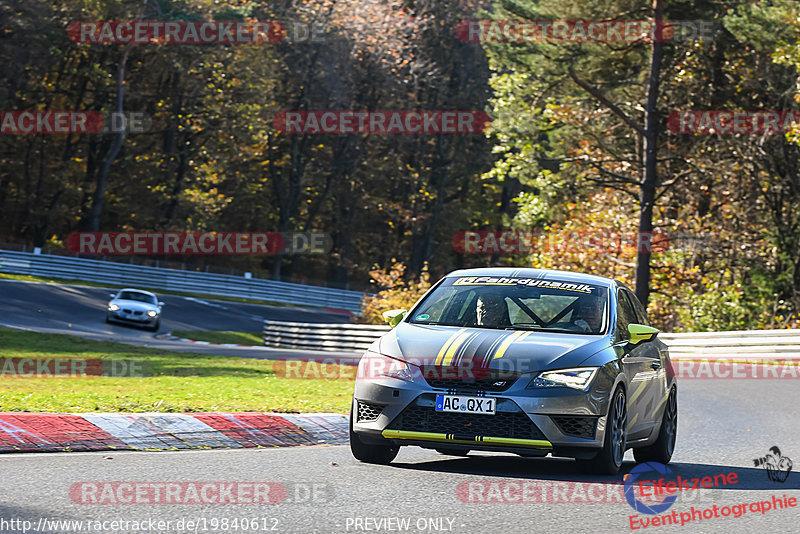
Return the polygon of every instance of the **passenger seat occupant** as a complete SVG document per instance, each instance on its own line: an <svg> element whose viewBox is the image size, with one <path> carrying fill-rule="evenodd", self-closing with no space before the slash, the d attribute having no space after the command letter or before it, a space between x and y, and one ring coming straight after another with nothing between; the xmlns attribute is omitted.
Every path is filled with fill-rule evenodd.
<svg viewBox="0 0 800 534"><path fill-rule="evenodd" d="M510 326L510 320L508 314L508 309L503 296L492 294L486 294L478 297L476 308L477 325L491 327L493 328Z"/></svg>
<svg viewBox="0 0 800 534"><path fill-rule="evenodd" d="M582 297L573 315L574 319L573 324L585 333L599 333L602 326L604 311L604 303L603 299L598 298L591 296Z"/></svg>

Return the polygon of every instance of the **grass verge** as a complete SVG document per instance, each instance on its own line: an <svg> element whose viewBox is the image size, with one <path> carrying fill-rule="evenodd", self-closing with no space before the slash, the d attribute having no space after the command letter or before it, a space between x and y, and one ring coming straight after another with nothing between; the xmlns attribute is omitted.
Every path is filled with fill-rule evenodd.
<svg viewBox="0 0 800 534"><path fill-rule="evenodd" d="M60 334L45 334L0 328L0 345L3 349L0 364L0 411L56 412L171 412L232 411L313 412L349 412L353 380L312 378L294 379L276 376L272 361L176 352L91 340ZM34 360L77 358L90 360L102 359L107 368L110 360L136 360L146 372L144 377L92 376L20 376L10 373L20 362L11 358L28 358Z"/></svg>
<svg viewBox="0 0 800 534"><path fill-rule="evenodd" d="M263 341L262 332L245 332L223 331L171 331L172 335L183 338L199 341L203 341L222 344L238 344L256 346L263 346Z"/></svg>

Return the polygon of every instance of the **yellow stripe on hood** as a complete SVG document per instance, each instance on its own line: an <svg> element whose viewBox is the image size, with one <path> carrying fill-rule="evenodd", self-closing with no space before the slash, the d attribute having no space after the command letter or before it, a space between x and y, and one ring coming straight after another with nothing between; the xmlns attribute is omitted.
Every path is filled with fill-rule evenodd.
<svg viewBox="0 0 800 534"><path fill-rule="evenodd" d="M442 365L450 365L456 352L465 340L473 336L473 334L469 332L463 332L450 346L446 352L443 358Z"/></svg>
<svg viewBox="0 0 800 534"><path fill-rule="evenodd" d="M439 352L436 358L434 363L437 365L441 365L441 363L447 350L452 343L463 333L468 329L465 328L460 329L452 335L448 339L442 347Z"/></svg>
<svg viewBox="0 0 800 534"><path fill-rule="evenodd" d="M505 339L499 347L493 356L491 360L502 358L505 353L511 344L517 341L521 341L531 333L530 331L516 331Z"/></svg>

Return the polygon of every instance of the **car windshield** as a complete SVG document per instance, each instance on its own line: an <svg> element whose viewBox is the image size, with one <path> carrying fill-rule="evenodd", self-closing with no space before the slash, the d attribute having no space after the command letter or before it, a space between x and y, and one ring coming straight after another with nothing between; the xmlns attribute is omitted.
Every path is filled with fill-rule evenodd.
<svg viewBox="0 0 800 534"><path fill-rule="evenodd" d="M118 294L116 298L122 300L128 300L137 301L149 304L156 304L156 300L154 296L143 293L130 291L123 291Z"/></svg>
<svg viewBox="0 0 800 534"><path fill-rule="evenodd" d="M578 282L511 277L470 276L447 278L414 310L409 322L417 324L441 325L486 328L538 330L582 334L603 334L608 322L607 289L601 286Z"/></svg>

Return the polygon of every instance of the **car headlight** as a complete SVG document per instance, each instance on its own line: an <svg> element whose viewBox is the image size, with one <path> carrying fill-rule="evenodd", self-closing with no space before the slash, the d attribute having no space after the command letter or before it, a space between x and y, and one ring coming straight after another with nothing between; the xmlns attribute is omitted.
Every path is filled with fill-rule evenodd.
<svg viewBox="0 0 800 534"><path fill-rule="evenodd" d="M388 377L409 382L414 382L414 376L419 374L419 368L404 361L367 351L359 363L357 377L371 379Z"/></svg>
<svg viewBox="0 0 800 534"><path fill-rule="evenodd" d="M108 309L111 311L116 311L120 309L120 308L118 305L111 303L108 305Z"/></svg>
<svg viewBox="0 0 800 534"><path fill-rule="evenodd" d="M578 390L586 391L599 368L597 367L585 367L583 368L561 369L562 370L546 371L541 373L531 380L526 389L557 387L567 387Z"/></svg>
<svg viewBox="0 0 800 534"><path fill-rule="evenodd" d="M157 312L153 310L151 310L147 312L147 315L150 317L155 317L157 314Z"/></svg>
<svg viewBox="0 0 800 534"><path fill-rule="evenodd" d="M384 372L382 374L387 377L392 378L413 382L413 377L410 366L406 362L396 361Z"/></svg>

